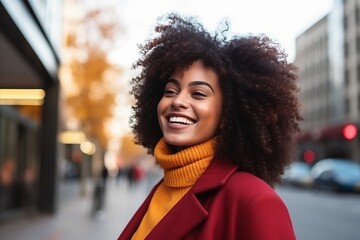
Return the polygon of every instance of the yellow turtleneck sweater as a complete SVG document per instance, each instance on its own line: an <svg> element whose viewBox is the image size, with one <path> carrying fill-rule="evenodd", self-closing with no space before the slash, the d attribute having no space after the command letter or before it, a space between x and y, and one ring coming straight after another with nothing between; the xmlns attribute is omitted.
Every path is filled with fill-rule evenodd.
<svg viewBox="0 0 360 240"><path fill-rule="evenodd" d="M190 147L176 153L172 153L165 141L161 139L155 148L154 155L158 163L164 170L164 180L156 190L150 202L149 207L140 224L137 230L133 235L132 240L144 239L159 222L171 209L186 193L194 184L197 179L199 178L209 165L214 155L213 146L214 140L210 140L204 143Z"/></svg>

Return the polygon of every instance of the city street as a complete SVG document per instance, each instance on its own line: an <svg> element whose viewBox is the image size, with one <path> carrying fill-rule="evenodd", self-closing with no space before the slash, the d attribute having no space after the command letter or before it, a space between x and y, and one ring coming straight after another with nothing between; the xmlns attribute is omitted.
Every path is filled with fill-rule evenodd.
<svg viewBox="0 0 360 240"><path fill-rule="evenodd" d="M0 240L116 240L165 170L183 187L191 186L181 180L195 179L211 161L209 154L239 163L239 169L260 174L269 184L282 169L284 184L274 188L289 209L297 240L360 240L360 193L341 193L293 187L300 186L334 187L341 191L360 187L360 0L242 1L227 0L223 1L144 1L0 0ZM220 202L220 209L207 214L215 219L195 228L199 234L211 233L213 240L216 231L246 236L238 229L231 222L241 223L232 215L244 212L240 201L229 199L234 196L223 190L224 196L210 201L203 195L217 191L206 188L208 192L199 194L206 206ZM157 192L159 203L151 204L150 224L144 223L138 232L144 237L161 218L181 196L182 189L169 190L165 187ZM263 211L256 207L259 217L254 232L251 227L245 229L265 240L272 239L270 231L260 231L267 228L285 236L287 231L282 214L266 216L267 210L276 209L276 204ZM162 237L171 239L168 232L198 215L185 214L184 219L175 214L178 225L159 229ZM216 167L208 172L212 181L218 173ZM265 226L268 218L282 228ZM292 160L291 165L283 170L284 162ZM251 216L242 218L251 224ZM211 181L205 176L207 188ZM252 190L250 183L245 186Z"/></svg>
<svg viewBox="0 0 360 240"><path fill-rule="evenodd" d="M311 190L288 188L277 188L277 191L287 205L291 215L296 234L298 240L358 240L360 235L360 194L344 194Z"/></svg>
<svg viewBox="0 0 360 240"><path fill-rule="evenodd" d="M106 191L106 205L104 211L94 218L91 214L93 204L91 190L88 186L88 194L82 198L79 193L79 186L77 182L62 184L59 190L59 210L55 216L34 216L11 221L0 225L0 240L65 240L82 239L95 240L99 239L110 240L115 240L146 196L152 183L144 182L131 187L124 179L117 183L114 178L109 180ZM358 240L360 235L360 194L339 194L327 192L322 192L284 187L278 187L277 191L287 205L291 215L298 240Z"/></svg>
<svg viewBox="0 0 360 240"><path fill-rule="evenodd" d="M0 240L70 240L79 239L96 240L100 239L105 240L115 240L148 193L149 185L145 182L141 183L132 187L124 180L116 183L114 178L107 182L105 210L94 216L92 214L93 205L92 184L88 185L87 195L83 197L80 196L80 185L76 182L68 182L60 184L59 195L59 206L57 214L53 216L44 215L29 217L22 217L21 220L14 220L0 225Z"/></svg>

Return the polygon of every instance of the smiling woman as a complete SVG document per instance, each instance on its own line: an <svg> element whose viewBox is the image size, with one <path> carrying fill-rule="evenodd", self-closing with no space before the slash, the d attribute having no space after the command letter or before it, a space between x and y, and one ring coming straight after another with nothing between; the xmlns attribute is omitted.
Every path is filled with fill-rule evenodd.
<svg viewBox="0 0 360 240"><path fill-rule="evenodd" d="M163 135L165 141L169 144L174 146L179 149L207 141L214 137L219 127L222 114L222 93L220 87L218 78L215 72L210 68L205 67L202 61L196 60L192 65L185 69L174 74L169 80L165 87L164 94L158 105L157 109L159 122Z"/></svg>
<svg viewBox="0 0 360 240"><path fill-rule="evenodd" d="M174 14L168 14L156 27L157 37L149 40L140 49L143 56L134 66L141 69L141 73L132 80L132 93L136 99L131 120L131 125L136 137L136 142L148 149L164 172L164 178L157 184L119 237L121 239L243 239L251 240L295 239L291 221L286 206L272 188L279 181L286 165L290 162L295 134L300 120L295 71L296 67L287 63L285 53L266 36L236 36L229 40L222 29L212 37L195 18L187 18Z"/></svg>

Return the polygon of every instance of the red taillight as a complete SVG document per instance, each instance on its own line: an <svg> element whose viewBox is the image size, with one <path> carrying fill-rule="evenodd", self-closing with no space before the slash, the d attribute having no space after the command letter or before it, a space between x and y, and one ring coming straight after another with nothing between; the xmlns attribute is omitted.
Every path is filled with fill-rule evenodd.
<svg viewBox="0 0 360 240"><path fill-rule="evenodd" d="M357 134L358 131L356 126L353 124L349 124L345 125L342 132L345 139L347 140L351 140L355 138L356 138Z"/></svg>

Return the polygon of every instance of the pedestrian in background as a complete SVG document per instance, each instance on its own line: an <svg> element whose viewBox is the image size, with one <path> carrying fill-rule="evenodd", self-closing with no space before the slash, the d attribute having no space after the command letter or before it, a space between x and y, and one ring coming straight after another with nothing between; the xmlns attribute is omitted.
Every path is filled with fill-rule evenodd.
<svg viewBox="0 0 360 240"><path fill-rule="evenodd" d="M108 170L105 165L103 165L101 171L100 175L95 181L94 197L92 215L98 220L103 220L105 217L105 210L106 194L106 190L107 180L109 175Z"/></svg>
<svg viewBox="0 0 360 240"><path fill-rule="evenodd" d="M154 188L118 238L121 239L207 239L286 240L295 239L292 223L287 208L273 188L279 181L284 169L291 160L295 134L299 130L298 123L301 119L297 97L296 68L286 61L286 56L276 43L265 36L233 36L230 40L226 36L228 25L223 25L226 29L210 34L195 18L169 14L161 19L155 29L157 34L140 47L142 57L134 66L142 70L140 74L132 80L132 92L136 100L131 121L137 143L147 148L164 171L164 177Z"/></svg>

